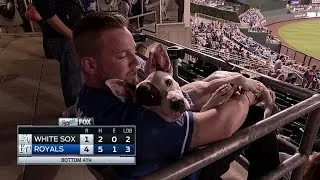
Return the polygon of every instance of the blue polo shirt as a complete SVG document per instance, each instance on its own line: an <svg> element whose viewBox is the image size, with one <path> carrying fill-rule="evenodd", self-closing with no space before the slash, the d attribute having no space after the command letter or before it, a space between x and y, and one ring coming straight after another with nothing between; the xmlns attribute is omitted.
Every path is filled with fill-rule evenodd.
<svg viewBox="0 0 320 180"><path fill-rule="evenodd" d="M171 123L165 121L157 114L142 107L135 103L124 103L110 92L111 91L91 88L86 85L85 84L80 93L77 107L83 114L81 115L88 117L93 117L95 121L95 125L136 125L136 156L137 160L135 166L114 166L114 167L121 179L136 179L166 166L171 163L178 160L190 147L193 130L194 121L192 112L186 112L182 118L179 121Z"/></svg>

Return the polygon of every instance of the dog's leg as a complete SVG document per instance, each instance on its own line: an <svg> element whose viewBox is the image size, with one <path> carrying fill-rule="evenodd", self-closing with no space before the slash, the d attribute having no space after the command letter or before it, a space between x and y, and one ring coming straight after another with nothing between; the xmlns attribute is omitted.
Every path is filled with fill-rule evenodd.
<svg viewBox="0 0 320 180"><path fill-rule="evenodd" d="M207 77L202 80L203 81L207 82L211 82L213 80L222 78L234 76L241 75L241 74L236 72L222 71L217 71L213 73Z"/></svg>
<svg viewBox="0 0 320 180"><path fill-rule="evenodd" d="M236 88L229 84L225 84L220 87L212 94L210 98L204 106L202 107L201 112L203 112L213 108L222 104L228 100L230 99L233 94Z"/></svg>
<svg viewBox="0 0 320 180"><path fill-rule="evenodd" d="M240 74L238 75L221 78L215 79L209 82L201 81L196 81L185 85L181 87L181 90L187 93L188 93L194 104L196 110L201 110L204 105L208 100L211 96L213 92L214 92L220 87L225 84L227 84L242 85L246 78Z"/></svg>
<svg viewBox="0 0 320 180"><path fill-rule="evenodd" d="M263 84L257 81L252 79L246 78L242 75L238 73L233 73L233 76L229 76L221 78L215 79L209 82L202 81L198 81L187 84L181 87L182 91L187 92L192 100L195 106L196 110L200 110L211 96L213 92L214 92L220 87L225 84L232 84L237 86L241 86L242 88L243 89L247 91L251 91L255 94L259 94L261 93L261 89L263 86Z"/></svg>
<svg viewBox="0 0 320 180"><path fill-rule="evenodd" d="M214 92L220 87L225 84L230 84L239 86L243 86L245 83L243 82L247 79L240 74L239 75L231 76L223 78L215 79L209 82L208 85L208 90L206 90L210 93Z"/></svg>

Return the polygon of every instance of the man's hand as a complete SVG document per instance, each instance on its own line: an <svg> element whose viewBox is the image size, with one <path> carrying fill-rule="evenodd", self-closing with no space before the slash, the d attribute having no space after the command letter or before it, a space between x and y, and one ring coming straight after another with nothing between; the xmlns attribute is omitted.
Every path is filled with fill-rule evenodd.
<svg viewBox="0 0 320 180"><path fill-rule="evenodd" d="M161 45L163 44L156 43L148 47L149 53L149 57L146 63L145 70L146 77L147 76L156 71L163 71L168 73L172 75L173 73L173 69L171 64L170 59L165 48Z"/></svg>

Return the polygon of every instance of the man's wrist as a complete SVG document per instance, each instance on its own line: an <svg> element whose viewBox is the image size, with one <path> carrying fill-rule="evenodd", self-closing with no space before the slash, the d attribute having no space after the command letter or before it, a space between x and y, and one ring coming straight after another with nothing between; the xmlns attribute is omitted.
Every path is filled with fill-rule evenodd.
<svg viewBox="0 0 320 180"><path fill-rule="evenodd" d="M67 38L72 39L73 39L73 31L71 30L69 30L67 34Z"/></svg>

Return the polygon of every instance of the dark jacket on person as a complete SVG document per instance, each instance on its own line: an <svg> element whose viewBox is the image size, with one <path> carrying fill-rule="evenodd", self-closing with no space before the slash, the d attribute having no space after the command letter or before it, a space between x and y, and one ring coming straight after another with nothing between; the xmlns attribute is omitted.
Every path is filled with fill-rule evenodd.
<svg viewBox="0 0 320 180"><path fill-rule="evenodd" d="M64 24L72 30L74 30L75 27L79 20L81 19L84 12L83 8L81 4L78 0L34 0L33 2L37 10L41 16L44 22L51 18L55 15L57 15ZM49 25L45 22L42 27L41 27L43 31L46 31L46 33L49 38L64 37L63 35L56 31Z"/></svg>

